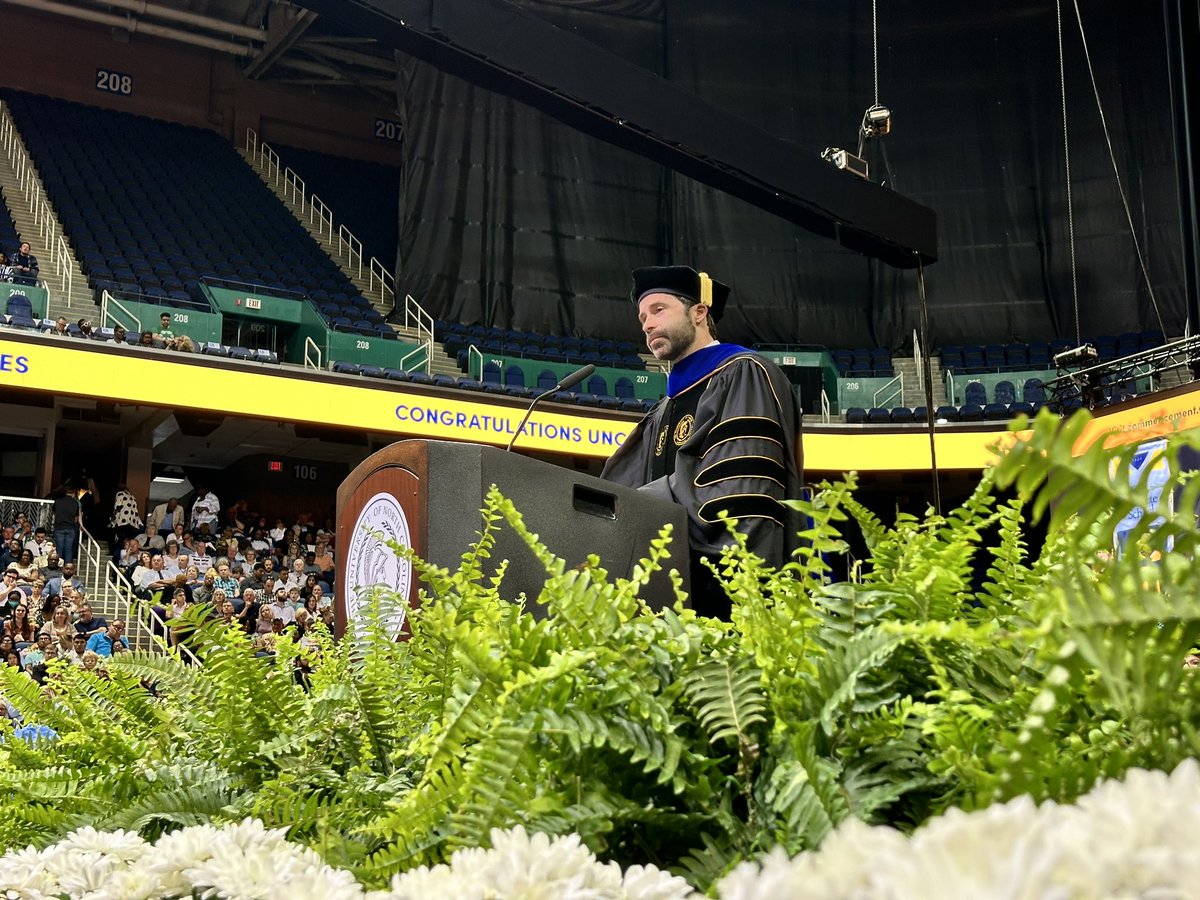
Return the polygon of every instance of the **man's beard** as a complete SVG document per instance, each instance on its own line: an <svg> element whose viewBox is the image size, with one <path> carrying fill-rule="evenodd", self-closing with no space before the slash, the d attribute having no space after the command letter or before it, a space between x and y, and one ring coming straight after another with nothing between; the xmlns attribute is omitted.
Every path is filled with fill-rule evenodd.
<svg viewBox="0 0 1200 900"><path fill-rule="evenodd" d="M690 318L685 318L677 327L670 330L660 331L656 338L660 340L665 340L665 346L660 346L658 351L649 346L654 341L648 341L648 347L658 360L675 361L693 344L696 336L696 327Z"/></svg>

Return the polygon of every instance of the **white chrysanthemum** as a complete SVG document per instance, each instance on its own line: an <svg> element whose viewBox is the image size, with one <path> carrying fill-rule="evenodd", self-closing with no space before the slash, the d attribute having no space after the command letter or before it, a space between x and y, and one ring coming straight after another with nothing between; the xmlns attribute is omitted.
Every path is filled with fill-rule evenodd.
<svg viewBox="0 0 1200 900"><path fill-rule="evenodd" d="M881 880L897 897L956 900L968 896L976 900L1055 900L1078 897L1064 882L1073 881L1074 858L1063 853L1061 845L1053 840L1054 804L1045 805L1040 811L1028 797L1024 797L968 814L954 809L932 820L913 835L906 852L892 859L893 870L881 874Z"/></svg>
<svg viewBox="0 0 1200 900"><path fill-rule="evenodd" d="M728 900L821 900L825 898L853 898L873 896L873 882L880 869L890 867L893 860L907 852L907 838L890 828L869 826L856 819L848 819L827 837L819 852L802 853L790 861L782 848L775 848L758 863L742 863L719 883L720 896Z"/></svg>
<svg viewBox="0 0 1200 900"><path fill-rule="evenodd" d="M217 834L217 840L205 848L189 847L195 858L180 869L190 888L211 889L222 897L296 900L360 900L363 892L352 874L327 866L318 854L307 848L287 842L284 829L267 830L261 821L250 819L223 827Z"/></svg>
<svg viewBox="0 0 1200 900"><path fill-rule="evenodd" d="M42 851L32 846L9 852L0 858L0 891L17 897L38 896L57 893L57 879L47 871Z"/></svg>
<svg viewBox="0 0 1200 900"><path fill-rule="evenodd" d="M623 897L627 900L688 900L699 896L690 883L684 879L659 869L653 865L634 865L625 871L622 880ZM619 866L615 863L610 863L610 868L614 868L620 873Z"/></svg>
<svg viewBox="0 0 1200 900"><path fill-rule="evenodd" d="M87 851L96 852L126 863L134 861L141 857L149 845L139 834L127 831L101 832L90 826L85 826L69 834L58 846L67 851Z"/></svg>
<svg viewBox="0 0 1200 900"><path fill-rule="evenodd" d="M448 865L443 864L431 867L421 866L393 877L390 892L384 896L389 900L423 900L434 897L445 897L457 900L486 900L492 893L481 879L472 873L455 871Z"/></svg>

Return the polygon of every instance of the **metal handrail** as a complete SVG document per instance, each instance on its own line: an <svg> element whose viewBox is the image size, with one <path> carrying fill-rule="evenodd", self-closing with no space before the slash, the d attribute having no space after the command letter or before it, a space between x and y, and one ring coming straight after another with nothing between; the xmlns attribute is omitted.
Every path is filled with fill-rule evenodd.
<svg viewBox="0 0 1200 900"><path fill-rule="evenodd" d="M364 261L361 241L343 224L335 226L334 214L317 195L307 193L305 184L291 168L281 169L280 157L271 147L261 140L253 129L247 128L245 149L253 164L262 170L271 183L282 186L281 192L286 201L297 207L301 216L307 215L308 223L315 228L317 235L336 248L338 256L344 258L346 266L354 271L359 279L363 278ZM390 314L397 306L394 275L373 255L367 263L368 296L377 296Z"/></svg>
<svg viewBox="0 0 1200 900"><path fill-rule="evenodd" d="M304 355L303 359L305 368L313 368L319 370L323 368L322 361L322 351L318 344L310 337L306 337L304 345ZM312 353L315 354L315 364L310 355L310 347Z"/></svg>
<svg viewBox="0 0 1200 900"><path fill-rule="evenodd" d="M918 389L923 395L924 391L924 378L923 353L919 338L918 332L914 329L913 333L914 359L916 366Z"/></svg>
<svg viewBox="0 0 1200 900"><path fill-rule="evenodd" d="M401 358L399 367L404 371L413 371L408 366L409 360L415 357L419 354L423 353L424 357L420 364L422 369L426 374L430 374L430 363L432 347L432 342L426 342L419 345Z"/></svg>
<svg viewBox="0 0 1200 900"><path fill-rule="evenodd" d="M894 401L898 395L901 401L900 405L904 404L904 390L903 373L897 375L883 385L874 392L872 400L873 407L881 407ZM886 394L882 403L880 401L880 396L890 389L892 389L891 393Z"/></svg>
<svg viewBox="0 0 1200 900"><path fill-rule="evenodd" d="M949 405L957 406L958 402L956 392L954 374L952 370L947 369L945 372L946 379L947 401Z"/></svg>
<svg viewBox="0 0 1200 900"><path fill-rule="evenodd" d="M409 294L405 294L404 327L413 328L417 331L418 340L427 341L431 346L435 342L434 329L434 321L431 315Z"/></svg>
<svg viewBox="0 0 1200 900"><path fill-rule="evenodd" d="M468 363L467 372L473 377L482 381L483 357L481 352L476 345L472 344L467 348L468 354ZM473 369L473 361L478 358L478 369Z"/></svg>
<svg viewBox="0 0 1200 900"><path fill-rule="evenodd" d="M2 135L0 145L6 153L18 184L33 218L35 226L49 256L49 262L59 279L61 290L66 294L68 307L73 286L73 266L75 261L68 244L61 233L57 216L48 198L29 151L19 133L7 103L0 101L0 131Z"/></svg>
<svg viewBox="0 0 1200 900"><path fill-rule="evenodd" d="M827 393L823 387L820 393L820 404L822 420L823 423L829 423L831 420L831 405Z"/></svg>
<svg viewBox="0 0 1200 900"><path fill-rule="evenodd" d="M100 594L102 573L101 558L101 551L99 545L85 528L80 526L80 536L79 557L77 561L77 569L87 591L91 595L95 596Z"/></svg>
<svg viewBox="0 0 1200 900"><path fill-rule="evenodd" d="M305 182L289 167L284 170L282 190L286 199L298 205L303 206L307 195Z"/></svg>
<svg viewBox="0 0 1200 900"><path fill-rule="evenodd" d="M130 331L142 332L140 318L127 309L121 302L106 289L102 295L100 318L101 327L106 327L109 319L126 328ZM133 326L126 325L110 312L109 305L115 306L128 317Z"/></svg>
<svg viewBox="0 0 1200 900"><path fill-rule="evenodd" d="M107 585L115 596L116 608L126 622L134 646L146 646L151 649L156 648L163 653L171 653L174 649L164 636L169 632L165 620L154 611L153 606L137 597L133 592L120 568L110 558L106 567Z"/></svg>

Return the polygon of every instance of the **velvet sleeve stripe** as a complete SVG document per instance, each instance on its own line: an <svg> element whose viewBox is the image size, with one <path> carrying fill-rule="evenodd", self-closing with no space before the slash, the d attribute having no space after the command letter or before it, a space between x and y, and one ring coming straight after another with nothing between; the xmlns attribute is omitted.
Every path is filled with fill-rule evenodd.
<svg viewBox="0 0 1200 900"><path fill-rule="evenodd" d="M701 521L711 524L719 521L719 513L723 510L735 519L759 518L772 520L781 525L783 524L783 507L778 501L771 497L761 494L735 494L716 498L705 503L699 509L697 515Z"/></svg>
<svg viewBox="0 0 1200 900"><path fill-rule="evenodd" d="M779 461L764 456L741 456L724 459L704 469L696 477L693 484L697 487L704 487L731 479L746 478L766 479L785 487L786 470Z"/></svg>
<svg viewBox="0 0 1200 900"><path fill-rule="evenodd" d="M726 419L716 424L710 431L707 438L709 446L739 438L752 438L768 440L782 445L784 441L783 429L779 421L768 417L748 416L740 416Z"/></svg>

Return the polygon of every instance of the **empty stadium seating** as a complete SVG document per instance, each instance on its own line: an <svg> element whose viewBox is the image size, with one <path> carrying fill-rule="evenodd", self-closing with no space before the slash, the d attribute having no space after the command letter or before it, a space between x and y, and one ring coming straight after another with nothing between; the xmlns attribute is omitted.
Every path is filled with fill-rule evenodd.
<svg viewBox="0 0 1200 900"><path fill-rule="evenodd" d="M364 258L376 257L387 267L395 257L398 238L397 206L400 187L400 168L346 158L272 143L272 148L278 153L282 166L291 168L304 183L309 195L316 194L355 235L362 242Z"/></svg>
<svg viewBox="0 0 1200 900"><path fill-rule="evenodd" d="M200 279L206 277L307 294L339 330L385 336L395 335L368 302L223 138L210 131L18 92L3 93L40 173L47 191L90 284L97 289L144 296L161 305L195 303Z"/></svg>

